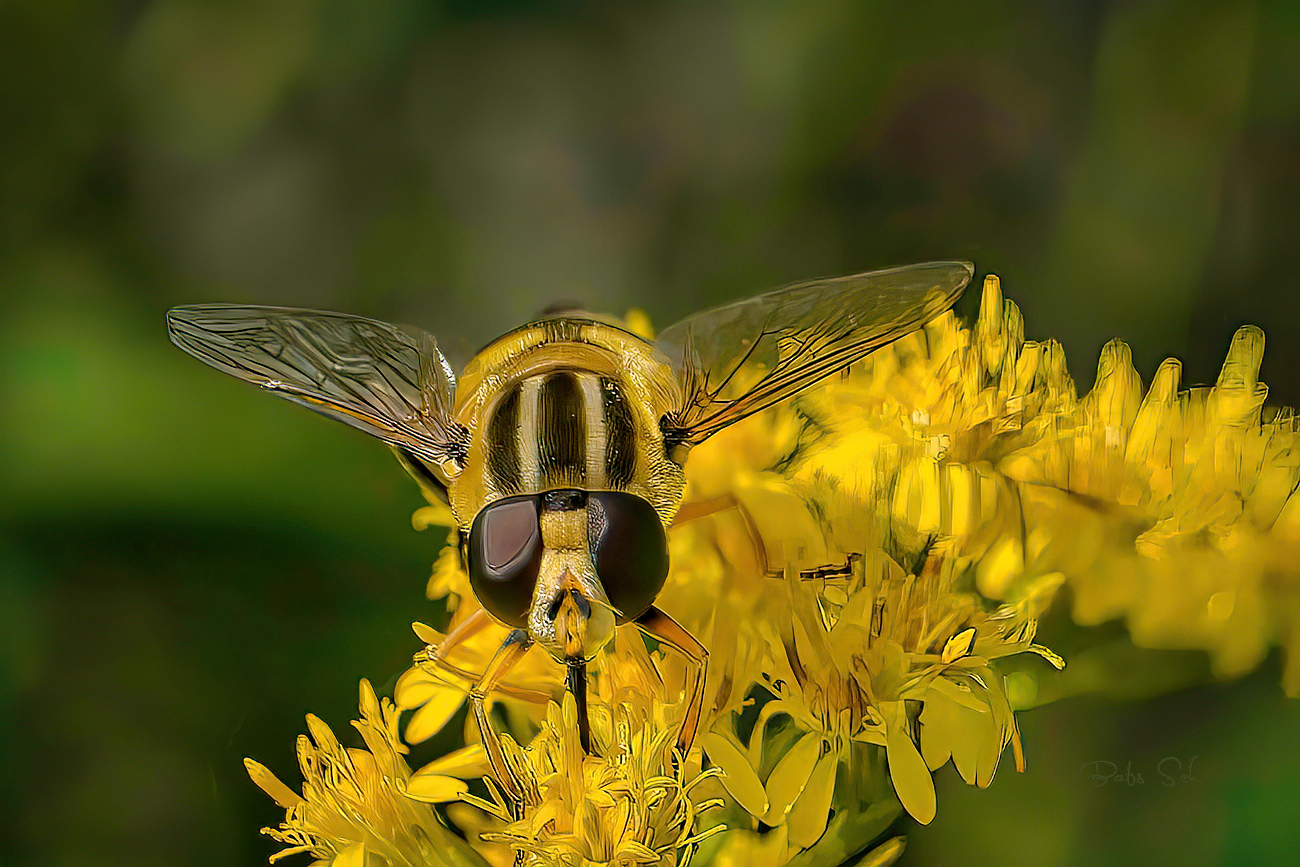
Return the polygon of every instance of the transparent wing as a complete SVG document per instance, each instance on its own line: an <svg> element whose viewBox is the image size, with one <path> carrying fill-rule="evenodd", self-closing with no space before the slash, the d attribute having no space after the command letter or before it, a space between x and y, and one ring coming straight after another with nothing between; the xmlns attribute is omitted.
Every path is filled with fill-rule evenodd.
<svg viewBox="0 0 1300 867"><path fill-rule="evenodd" d="M437 468L450 458L458 464L463 457L467 433L451 418L456 379L432 336L419 330L343 314L296 309L226 305L199 305L174 308L167 315L169 335L176 345L210 366L361 430L392 445L407 450Z"/></svg>
<svg viewBox="0 0 1300 867"><path fill-rule="evenodd" d="M729 425L800 392L878 348L917 329L952 306L975 272L971 262L933 262L850 276L805 282L695 314L663 331L655 342L676 369L685 396L682 408L664 420L665 433L673 442L696 444Z"/></svg>

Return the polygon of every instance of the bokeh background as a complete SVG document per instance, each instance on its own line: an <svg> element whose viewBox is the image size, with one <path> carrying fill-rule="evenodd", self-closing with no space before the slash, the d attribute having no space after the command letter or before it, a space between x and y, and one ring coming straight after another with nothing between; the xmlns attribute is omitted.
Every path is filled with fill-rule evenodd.
<svg viewBox="0 0 1300 867"><path fill-rule="evenodd" d="M210 371L167 344L162 313L173 304L213 300L328 308L425 326L462 355L560 298L619 313L635 304L663 324L700 307L796 280L935 258L970 258L1024 309L1028 337L1061 339L1080 387L1090 386L1098 348L1113 335L1129 340L1144 379L1167 354L1185 360L1185 383L1212 382L1235 327L1258 322L1270 336L1262 374L1274 403L1300 404L1300 5L1284 0L1205 2L643 3L294 0L266 2L8 0L0 6L0 840L0 865L258 865L274 847L255 832L280 814L246 779L239 760L253 755L296 783L292 741L311 710L341 729L354 712L359 677L387 687L417 647L408 622L440 616L422 586L441 539L409 528L419 495L381 445ZM938 821L928 829L904 823L910 864L1290 863L1299 844L1300 712L1279 693L1277 658L1245 681L1184 687L1207 671L1199 655L1132 653L1119 628L1077 633L1058 615L1044 627L1043 641L1089 662L1103 691L1022 714L1030 773L1004 772L983 792L941 773ZM1145 785L1094 787L1082 765L1103 759L1144 774ZM1194 781L1166 787L1158 763L1195 758Z"/></svg>

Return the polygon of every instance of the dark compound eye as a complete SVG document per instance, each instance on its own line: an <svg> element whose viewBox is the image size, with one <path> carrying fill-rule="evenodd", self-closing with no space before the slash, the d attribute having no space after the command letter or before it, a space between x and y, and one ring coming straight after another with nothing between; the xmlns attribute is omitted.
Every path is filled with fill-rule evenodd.
<svg viewBox="0 0 1300 867"><path fill-rule="evenodd" d="M621 612L620 623L634 619L652 605L666 578L669 563L666 536L658 514L646 499L623 492L593 492L588 495L588 526L589 540L596 571L612 605Z"/></svg>
<svg viewBox="0 0 1300 867"><path fill-rule="evenodd" d="M525 626L527 614L531 604L543 550L536 497L529 496L506 499L490 504L480 511L473 523L468 538L468 567L471 584L477 599L489 613L507 625L521 628Z"/></svg>

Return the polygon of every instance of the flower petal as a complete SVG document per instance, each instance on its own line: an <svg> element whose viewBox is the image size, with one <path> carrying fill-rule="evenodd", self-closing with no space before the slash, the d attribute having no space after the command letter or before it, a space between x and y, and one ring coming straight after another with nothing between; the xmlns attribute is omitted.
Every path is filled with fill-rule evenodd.
<svg viewBox="0 0 1300 867"><path fill-rule="evenodd" d="M405 671L399 678L394 688L394 700L399 710L408 710L417 708L424 704L434 695L438 688L447 685L434 678L432 674L417 666L413 666Z"/></svg>
<svg viewBox="0 0 1300 867"><path fill-rule="evenodd" d="M430 762L418 770L415 774L437 774L467 779L478 778L490 772L490 764L481 743L474 743L456 750Z"/></svg>
<svg viewBox="0 0 1300 867"><path fill-rule="evenodd" d="M464 701L468 691L464 686L438 685L426 701L412 716L407 725L405 732L405 740L411 744L418 744L442 730Z"/></svg>
<svg viewBox="0 0 1300 867"><path fill-rule="evenodd" d="M755 817L761 817L767 813L769 806L767 793L745 754L732 742L716 732L708 732L701 738L701 743L711 762L723 770L722 784L740 806Z"/></svg>
<svg viewBox="0 0 1300 867"><path fill-rule="evenodd" d="M970 627L948 639L941 653L941 663L949 664L960 658L969 654L974 645L976 637L976 627Z"/></svg>
<svg viewBox="0 0 1300 867"><path fill-rule="evenodd" d="M457 778L440 774L414 774L406 784L406 795L415 800L427 803L443 803L458 799L460 795L469 790L465 782Z"/></svg>
<svg viewBox="0 0 1300 867"><path fill-rule="evenodd" d="M431 526L437 526L447 528L455 527L455 519L448 505L438 502L419 508L412 515L411 520L413 528L418 531L422 531Z"/></svg>
<svg viewBox="0 0 1300 867"><path fill-rule="evenodd" d="M828 751L820 757L803 792L790 811L787 820L790 842L804 848L810 848L826 831L840 757L838 753Z"/></svg>
<svg viewBox="0 0 1300 867"><path fill-rule="evenodd" d="M819 734L811 733L805 735L788 750L773 770L767 782L769 809L763 821L770 825L777 825L783 823L792 806L806 787L821 752L823 740Z"/></svg>
<svg viewBox="0 0 1300 867"><path fill-rule="evenodd" d="M897 861L905 849L906 837L899 836L891 839L873 849L861 859L853 864L852 867L888 867Z"/></svg>
<svg viewBox="0 0 1300 867"><path fill-rule="evenodd" d="M903 726L896 725L891 727L887 737L886 750L891 779L901 804L914 819L922 824L929 824L935 817L937 804L933 781L929 769Z"/></svg>
<svg viewBox="0 0 1300 867"><path fill-rule="evenodd" d="M446 636L442 633L422 622L417 621L412 623L412 628L418 638L426 644L436 646L444 640Z"/></svg>
<svg viewBox="0 0 1300 867"><path fill-rule="evenodd" d="M332 867L366 867L366 851L363 843L356 843L347 847L338 853L330 863Z"/></svg>
<svg viewBox="0 0 1300 867"><path fill-rule="evenodd" d="M281 808L288 809L302 802L302 797L290 789L282 782L266 767L250 758L244 758L244 765L253 782L275 801Z"/></svg>

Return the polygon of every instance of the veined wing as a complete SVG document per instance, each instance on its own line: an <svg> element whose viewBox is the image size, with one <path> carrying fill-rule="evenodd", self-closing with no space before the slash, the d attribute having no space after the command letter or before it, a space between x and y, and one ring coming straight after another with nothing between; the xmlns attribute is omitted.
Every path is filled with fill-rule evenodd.
<svg viewBox="0 0 1300 867"><path fill-rule="evenodd" d="M669 441L694 445L741 419L795 395L878 348L917 329L952 306L975 272L971 262L926 263L850 276L805 282L695 314L661 332L656 344L674 366L683 389L684 405L662 421Z"/></svg>
<svg viewBox="0 0 1300 867"><path fill-rule="evenodd" d="M439 470L447 460L462 462L468 433L452 419L455 377L432 336L419 330L345 314L284 308L225 305L197 305L174 308L167 315L169 335L176 345L210 366L361 430L392 445L407 450Z"/></svg>

